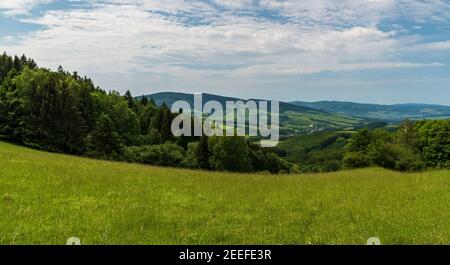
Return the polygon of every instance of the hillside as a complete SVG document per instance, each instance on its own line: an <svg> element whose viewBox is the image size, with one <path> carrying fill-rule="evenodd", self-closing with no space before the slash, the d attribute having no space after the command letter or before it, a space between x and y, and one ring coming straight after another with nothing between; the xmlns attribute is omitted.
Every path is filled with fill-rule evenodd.
<svg viewBox="0 0 450 265"><path fill-rule="evenodd" d="M378 236L384 244L450 244L450 214L448 206L450 175L448 170L413 174L404 174L378 169L368 169L325 174L277 176L250 174L234 174L164 168L95 160L38 151L0 142L0 244L65 244L67 238L74 236L79 237L83 244L364 244L369 237Z"/></svg>
<svg viewBox="0 0 450 265"><path fill-rule="evenodd" d="M388 105L366 104L347 102L331 101L309 102L295 101L290 103L297 106L305 107L347 115L366 118L388 120L395 121L402 120L407 118L412 119L444 119L450 117L450 107L448 106L425 104L406 104Z"/></svg>
<svg viewBox="0 0 450 265"><path fill-rule="evenodd" d="M277 147L286 153L285 159L291 162L299 163L302 170L309 171L334 171L340 169L342 162L341 163L345 150L344 148L347 144L349 139L354 132L350 131L327 131L323 132L318 132L289 138L281 142Z"/></svg>
<svg viewBox="0 0 450 265"><path fill-rule="evenodd" d="M343 129L351 129L362 126L368 123L371 119L364 119L315 109L308 107L298 106L280 101L280 121L281 125L280 132L282 136L287 137L285 136L299 135L315 131ZM193 107L193 95L189 94L172 92L163 92L149 95L145 95L149 98L153 99L157 105L161 105L164 103L170 106L176 101L181 100L188 101ZM226 102L227 101L234 101L241 100L245 102L248 100L231 97L227 97L203 93L203 102L214 100L220 102L224 107ZM252 100L258 101L262 99L249 99Z"/></svg>

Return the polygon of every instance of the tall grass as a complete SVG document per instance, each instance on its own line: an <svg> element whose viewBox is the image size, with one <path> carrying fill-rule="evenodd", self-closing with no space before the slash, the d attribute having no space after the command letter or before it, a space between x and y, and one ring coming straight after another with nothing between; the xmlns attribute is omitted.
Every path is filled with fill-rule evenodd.
<svg viewBox="0 0 450 265"><path fill-rule="evenodd" d="M383 244L450 244L450 171L438 171L412 174L403 174L375 168L326 174L294 175L279 175L235 174L163 168L140 165L92 160L77 157L41 152L0 142L0 244L64 244L69 237L75 236L80 238L83 244L364 244L369 237L379 237Z"/></svg>

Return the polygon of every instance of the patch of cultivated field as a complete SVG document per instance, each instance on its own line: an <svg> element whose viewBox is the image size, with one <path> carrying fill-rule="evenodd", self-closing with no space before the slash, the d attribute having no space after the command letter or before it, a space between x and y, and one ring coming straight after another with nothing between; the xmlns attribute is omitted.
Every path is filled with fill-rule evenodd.
<svg viewBox="0 0 450 265"><path fill-rule="evenodd" d="M0 142L0 244L65 244L67 238L74 236L79 237L83 244L341 244L364 244L369 237L379 237L384 244L450 244L450 171L440 171L412 174L403 174L375 168L326 174L296 175L286 176L231 174L153 167L140 165L100 161L37 151Z"/></svg>

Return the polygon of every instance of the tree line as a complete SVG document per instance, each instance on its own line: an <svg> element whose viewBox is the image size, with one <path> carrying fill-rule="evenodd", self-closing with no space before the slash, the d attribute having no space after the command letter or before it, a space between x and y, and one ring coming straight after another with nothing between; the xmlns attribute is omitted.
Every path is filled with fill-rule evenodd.
<svg viewBox="0 0 450 265"><path fill-rule="evenodd" d="M406 120L399 126L395 132L390 132L385 129L374 129L376 130L363 129L354 134L350 139L343 161L344 168L358 168L372 166L377 166L402 171L417 171L429 168L450 168L450 120L430 120L414 121Z"/></svg>
<svg viewBox="0 0 450 265"><path fill-rule="evenodd" d="M171 132L171 124L175 116L165 104L157 106L154 101L143 96L137 100L128 90L123 96L115 91L107 92L94 85L91 79L79 76L76 72L70 73L59 67L57 71L41 68L31 59L16 56L12 57L4 53L0 58L0 135L26 145L44 150L104 159L144 163L155 165L181 167L198 169L245 172L265 171L275 173L291 171L291 165L279 157L273 150L259 147L246 138L238 137L174 137Z"/></svg>

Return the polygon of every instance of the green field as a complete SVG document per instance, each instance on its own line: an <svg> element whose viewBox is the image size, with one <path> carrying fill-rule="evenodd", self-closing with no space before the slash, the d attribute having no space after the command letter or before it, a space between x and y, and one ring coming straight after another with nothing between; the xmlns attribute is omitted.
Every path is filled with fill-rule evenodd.
<svg viewBox="0 0 450 265"><path fill-rule="evenodd" d="M277 147L287 152L286 160L294 162L301 162L305 163L306 155L314 156L316 154L322 157L329 158L341 155L344 153L344 147L348 144L348 140L354 132L352 131L322 131L324 132L319 132L288 138L280 143Z"/></svg>
<svg viewBox="0 0 450 265"><path fill-rule="evenodd" d="M218 173L154 167L122 163L100 161L43 152L0 142L0 244L65 244L67 238L74 236L79 237L83 244L364 244L369 237L379 237L383 244L450 244L450 171L440 171L412 174L404 174L378 169L370 169L324 174L277 176Z"/></svg>

